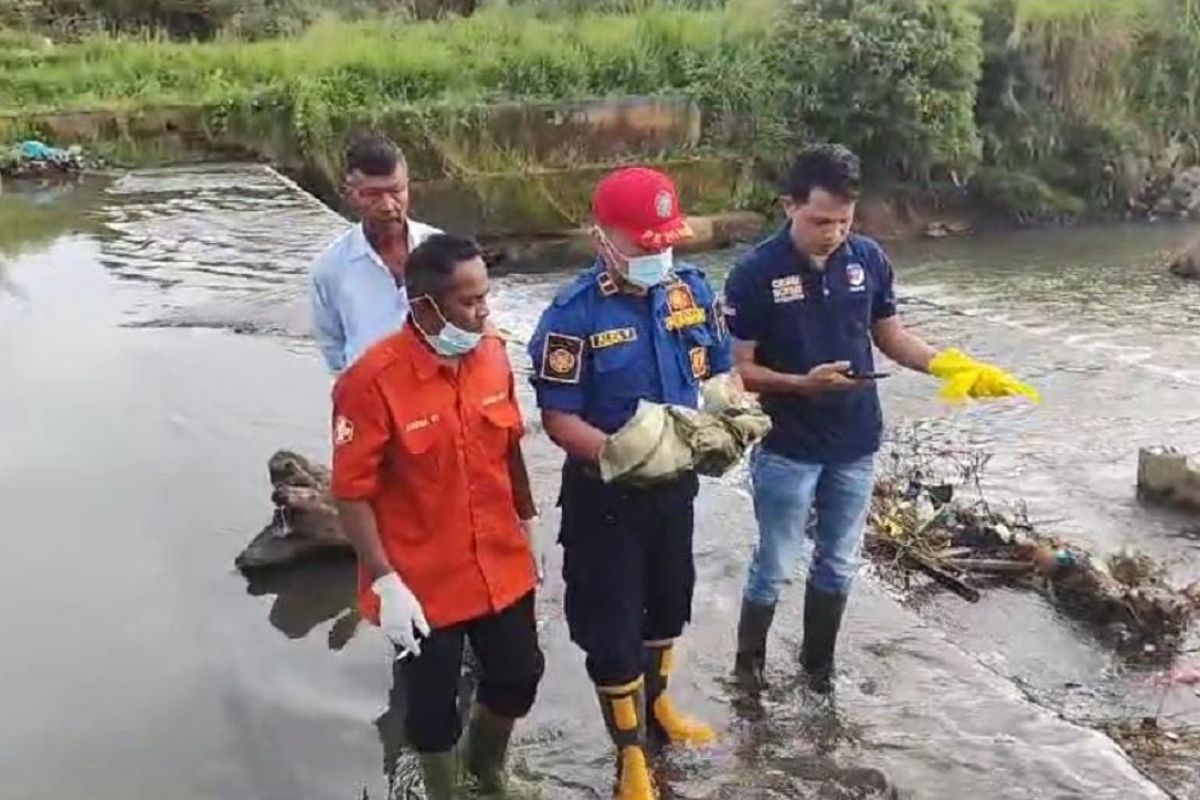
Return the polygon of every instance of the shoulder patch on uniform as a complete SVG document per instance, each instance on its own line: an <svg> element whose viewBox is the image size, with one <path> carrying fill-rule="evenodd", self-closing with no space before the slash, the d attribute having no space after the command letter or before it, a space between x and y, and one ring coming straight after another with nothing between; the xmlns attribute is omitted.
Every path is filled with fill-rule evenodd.
<svg viewBox="0 0 1200 800"><path fill-rule="evenodd" d="M592 334L589 338L590 347L594 350L630 342L637 340L637 330L631 326L603 331Z"/></svg>
<svg viewBox="0 0 1200 800"><path fill-rule="evenodd" d="M547 334L544 342L540 375L542 379L553 382L571 384L579 384L581 377L584 339L552 332Z"/></svg>
<svg viewBox="0 0 1200 800"><path fill-rule="evenodd" d="M353 441L355 430L352 422L346 415L338 414L334 423L334 443L335 447L341 447Z"/></svg>

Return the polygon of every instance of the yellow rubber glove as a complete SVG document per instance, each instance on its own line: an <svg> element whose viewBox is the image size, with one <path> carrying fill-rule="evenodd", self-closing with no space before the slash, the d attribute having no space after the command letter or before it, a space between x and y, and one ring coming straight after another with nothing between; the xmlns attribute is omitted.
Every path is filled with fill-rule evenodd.
<svg viewBox="0 0 1200 800"><path fill-rule="evenodd" d="M944 381L939 394L940 398L953 402L961 402L969 398L1023 396L1035 403L1040 403L1040 395L1035 389L995 366L975 360L956 349L947 349L937 354L930 364L930 373Z"/></svg>

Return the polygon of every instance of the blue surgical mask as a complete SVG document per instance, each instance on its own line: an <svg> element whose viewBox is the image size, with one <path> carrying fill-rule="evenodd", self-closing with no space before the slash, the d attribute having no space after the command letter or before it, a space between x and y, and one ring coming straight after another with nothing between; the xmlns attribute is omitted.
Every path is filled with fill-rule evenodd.
<svg viewBox="0 0 1200 800"><path fill-rule="evenodd" d="M416 300L427 300L443 321L443 325L438 334L432 336L420 328L414 317L414 325L438 355L451 358L461 357L472 351L479 343L482 338L482 333L468 331L459 327L448 321L432 297L425 295Z"/></svg>
<svg viewBox="0 0 1200 800"><path fill-rule="evenodd" d="M649 255L633 257L626 257L628 268L626 276L630 283L643 289L649 289L664 282L673 269L673 248L667 248L661 252Z"/></svg>
<svg viewBox="0 0 1200 800"><path fill-rule="evenodd" d="M641 256L628 256L624 254L601 232L603 243L616 255L626 262L627 267L623 275L630 283L641 289L649 289L664 282L673 269L673 248L668 248L658 253Z"/></svg>

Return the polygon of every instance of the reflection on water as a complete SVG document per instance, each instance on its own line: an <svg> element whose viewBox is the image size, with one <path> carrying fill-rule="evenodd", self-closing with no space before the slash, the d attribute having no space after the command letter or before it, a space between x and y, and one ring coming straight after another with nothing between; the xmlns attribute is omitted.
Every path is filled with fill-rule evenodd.
<svg viewBox="0 0 1200 800"><path fill-rule="evenodd" d="M314 564L245 582L231 562L270 513L265 461L280 446L327 458L328 380L306 335L305 267L344 223L261 167L142 172L62 199L88 209L62 216L99 221L99 229L64 228L8 259L9 277L28 294L28 313L0 293L0 376L21 391L0 392L0 419L11 420L0 455L0 503L10 535L0 540L0 640L16 644L0 652L0 768L6 797L328 798L416 796L417 772L402 746L402 691L391 691L390 658L380 636L353 613L353 571L348 563ZM676 688L682 703L717 726L722 739L710 752L661 752L655 766L670 798L886 797L894 786L915 797L1160 797L1104 737L1062 720L1116 710L1117 698L1141 714L1158 700L1088 637L1027 593L996 591L976 606L939 596L916 615L869 580L861 581L849 609L837 706L809 697L795 676L802 588L788 590L770 644L771 691L753 705L727 684L739 594L753 538L752 513L739 475L706 484L698 506L696 602ZM1064 531L1102 549L1131 541L1177 560L1178 573L1196 575L1195 550L1180 517L1140 509L1131 497L1136 445L1160 438L1200 452L1194 385L1195 294L1162 278L1146 255L1187 236L1183 228L1017 236L896 249L910 322L935 341L955 342L1033 378L1047 399L1039 409L1004 403L947 412L932 401L932 384L918 376L896 376L885 387L893 423L918 421L928 437L995 451L988 491L1030 499L1037 517L1061 519ZM518 728L513 766L555 798L605 797L613 766L590 686L562 616L562 587L553 565L537 609L549 668L532 716ZM512 275L498 280L493 314L513 336L513 363L526 364L519 345L565 276ZM559 455L535 432L528 449L540 506L554 527ZM718 278L730 253L703 259ZM0 223L19 212L0 204Z"/></svg>
<svg viewBox="0 0 1200 800"><path fill-rule="evenodd" d="M319 624L334 621L327 634L330 650L342 650L353 636L361 622L356 605L356 571L354 557L326 555L320 560L310 560L286 568L261 570L248 577L247 592L253 596L275 596L268 619L275 628L289 638L298 639L308 636Z"/></svg>

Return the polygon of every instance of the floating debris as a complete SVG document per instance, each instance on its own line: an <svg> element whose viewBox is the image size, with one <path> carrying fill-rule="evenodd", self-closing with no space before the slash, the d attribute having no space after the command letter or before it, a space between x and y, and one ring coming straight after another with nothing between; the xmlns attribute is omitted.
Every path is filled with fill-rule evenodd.
<svg viewBox="0 0 1200 800"><path fill-rule="evenodd" d="M36 140L27 140L13 145L6 151L0 150L0 175L13 178L36 178L81 172L101 166L98 160L85 154L82 148L77 145L64 149L56 148Z"/></svg>
<svg viewBox="0 0 1200 800"><path fill-rule="evenodd" d="M1172 727L1164 726L1157 717L1149 716L1138 720L1123 720L1110 722L1101 726L1102 730L1122 747L1136 762L1160 768L1174 764L1181 766L1192 767L1200 760L1200 726L1184 726Z"/></svg>
<svg viewBox="0 0 1200 800"><path fill-rule="evenodd" d="M1200 585L1178 590L1167 582L1165 567L1147 555L1126 551L1099 558L1078 545L1037 531L1024 511L1007 514L995 510L983 499L978 478L987 458L958 459L959 483L934 480L928 460L910 460L893 453L893 469L876 483L864 549L886 579L908 589L918 573L969 601L979 602L982 589L1000 584L1023 587L1043 594L1055 607L1093 627L1101 638L1111 642L1123 655L1153 661L1168 660L1180 650L1194 613L1200 608ZM972 486L980 500L959 500L960 489Z"/></svg>

